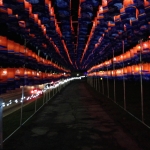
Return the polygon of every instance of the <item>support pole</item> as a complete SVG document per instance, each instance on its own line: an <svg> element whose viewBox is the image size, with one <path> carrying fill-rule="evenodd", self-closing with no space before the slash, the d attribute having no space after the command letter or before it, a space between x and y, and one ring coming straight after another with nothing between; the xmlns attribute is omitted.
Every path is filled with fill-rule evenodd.
<svg viewBox="0 0 150 150"><path fill-rule="evenodd" d="M140 78L141 92L141 114L142 122L144 122L144 114L143 101L143 86L142 73L142 53L143 49L142 42L142 38L140 41Z"/></svg>
<svg viewBox="0 0 150 150"><path fill-rule="evenodd" d="M0 98L0 150L4 149L3 148L3 107L2 102L3 104L3 100L4 99Z"/></svg>
<svg viewBox="0 0 150 150"><path fill-rule="evenodd" d="M101 92L101 87L100 82L101 78L99 76L98 80L99 80L98 84L99 82L99 92Z"/></svg>
<svg viewBox="0 0 150 150"><path fill-rule="evenodd" d="M114 78L114 100L116 103L116 88L115 90L116 86L115 77ZM114 48L113 51L113 70L115 70L114 55Z"/></svg>
<svg viewBox="0 0 150 150"><path fill-rule="evenodd" d="M22 92L21 105L21 111L20 122L20 126L22 126L22 122L23 114L23 108L24 96L24 86L22 86Z"/></svg>
<svg viewBox="0 0 150 150"><path fill-rule="evenodd" d="M104 78L100 78L102 79L102 92L104 96L104 80L103 82Z"/></svg>
<svg viewBox="0 0 150 150"><path fill-rule="evenodd" d="M109 86L108 74L107 75L107 93L108 95L107 95L109 99ZM108 65L107 67L107 74L108 72Z"/></svg>
<svg viewBox="0 0 150 150"><path fill-rule="evenodd" d="M123 88L124 98L123 96L124 104L124 110L126 110L126 94L125 83L124 70L124 60L123 63ZM124 41L122 41L123 49L122 54L123 52L123 61L124 59Z"/></svg>

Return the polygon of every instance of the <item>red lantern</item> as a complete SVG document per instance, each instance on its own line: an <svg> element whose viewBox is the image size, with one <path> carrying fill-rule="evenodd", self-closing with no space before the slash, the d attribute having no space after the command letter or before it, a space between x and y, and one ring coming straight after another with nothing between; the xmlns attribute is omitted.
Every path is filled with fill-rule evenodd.
<svg viewBox="0 0 150 150"><path fill-rule="evenodd" d="M7 75L8 81L14 81L15 79L15 68L7 68Z"/></svg>
<svg viewBox="0 0 150 150"><path fill-rule="evenodd" d="M15 44L14 43L16 42L9 40L8 39L7 44L8 54L12 54L10 55L14 54L14 50Z"/></svg>
<svg viewBox="0 0 150 150"><path fill-rule="evenodd" d="M0 83L6 83L7 81L7 73L8 73L6 68L0 68Z"/></svg>
<svg viewBox="0 0 150 150"><path fill-rule="evenodd" d="M8 52L7 49L7 37L1 36L0 37L0 54L2 52L7 53Z"/></svg>

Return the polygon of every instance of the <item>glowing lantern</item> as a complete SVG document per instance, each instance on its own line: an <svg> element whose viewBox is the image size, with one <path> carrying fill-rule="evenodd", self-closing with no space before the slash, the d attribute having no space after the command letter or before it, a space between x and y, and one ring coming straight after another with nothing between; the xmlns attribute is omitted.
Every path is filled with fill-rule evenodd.
<svg viewBox="0 0 150 150"><path fill-rule="evenodd" d="M134 5L134 1L132 0L124 0L123 4L125 8L130 7Z"/></svg>
<svg viewBox="0 0 150 150"><path fill-rule="evenodd" d="M38 58L37 57L36 53L32 52L32 58L34 61Z"/></svg>
<svg viewBox="0 0 150 150"><path fill-rule="evenodd" d="M131 66L127 66L127 74L132 74L132 67Z"/></svg>
<svg viewBox="0 0 150 150"><path fill-rule="evenodd" d="M118 16L114 16L114 21L117 22L121 21L120 15L116 15Z"/></svg>
<svg viewBox="0 0 150 150"><path fill-rule="evenodd" d="M34 14L34 22L37 23L38 23L38 14Z"/></svg>
<svg viewBox="0 0 150 150"><path fill-rule="evenodd" d="M113 78L114 77L116 76L116 70L112 70L111 73Z"/></svg>
<svg viewBox="0 0 150 150"><path fill-rule="evenodd" d="M142 64L142 71L145 73L150 73L150 64L146 63L144 64Z"/></svg>
<svg viewBox="0 0 150 150"><path fill-rule="evenodd" d="M24 45L20 45L20 57L24 58L26 49L25 49Z"/></svg>
<svg viewBox="0 0 150 150"><path fill-rule="evenodd" d="M32 50L28 49L27 55L29 59L34 59L32 58L33 54Z"/></svg>
<svg viewBox="0 0 150 150"><path fill-rule="evenodd" d="M150 52L150 46L149 41L145 41L147 42L143 42L142 45L143 52Z"/></svg>
<svg viewBox="0 0 150 150"><path fill-rule="evenodd" d="M108 0L102 0L103 13L109 12L108 11L108 5L106 4L108 4L107 1Z"/></svg>
<svg viewBox="0 0 150 150"><path fill-rule="evenodd" d="M7 83L8 85L7 89L10 90L15 89L15 81L14 83L15 79L15 68L7 68L7 81L8 79Z"/></svg>
<svg viewBox="0 0 150 150"><path fill-rule="evenodd" d="M7 7L7 11L8 15L12 15L13 13L12 9L8 8Z"/></svg>
<svg viewBox="0 0 150 150"><path fill-rule="evenodd" d="M1 36L0 37L0 53L7 53L8 52L7 49L7 37Z"/></svg>
<svg viewBox="0 0 150 150"><path fill-rule="evenodd" d="M38 25L41 26L41 21L42 20L38 19Z"/></svg>
<svg viewBox="0 0 150 150"><path fill-rule="evenodd" d="M14 45L15 47L14 41L8 40L7 43L8 54L10 55L14 55Z"/></svg>
<svg viewBox="0 0 150 150"><path fill-rule="evenodd" d="M3 0L0 0L0 6L3 6Z"/></svg>
<svg viewBox="0 0 150 150"><path fill-rule="evenodd" d="M126 51L128 52L124 53L124 57L123 55L124 61L131 59L131 52L130 51Z"/></svg>
<svg viewBox="0 0 150 150"><path fill-rule="evenodd" d="M149 9L150 6L150 2L148 0L144 0L144 5L145 9Z"/></svg>
<svg viewBox="0 0 150 150"><path fill-rule="evenodd" d="M117 69L116 72L116 76L120 77L121 76L123 75L123 69Z"/></svg>
<svg viewBox="0 0 150 150"><path fill-rule="evenodd" d="M7 69L1 68L0 69L0 83L6 83L7 81Z"/></svg>
<svg viewBox="0 0 150 150"><path fill-rule="evenodd" d="M20 50L20 44L19 43L15 43L14 41L14 52L16 53L13 53L17 56L19 56Z"/></svg>
<svg viewBox="0 0 150 150"><path fill-rule="evenodd" d="M133 65L132 68L133 74L136 75L141 73L141 65Z"/></svg>

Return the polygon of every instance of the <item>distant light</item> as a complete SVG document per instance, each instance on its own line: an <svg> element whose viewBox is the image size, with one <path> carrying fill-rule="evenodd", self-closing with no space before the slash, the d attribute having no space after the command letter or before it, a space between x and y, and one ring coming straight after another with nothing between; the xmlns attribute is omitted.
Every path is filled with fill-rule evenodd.
<svg viewBox="0 0 150 150"><path fill-rule="evenodd" d="M79 76L79 74L76 75Z"/></svg>
<svg viewBox="0 0 150 150"><path fill-rule="evenodd" d="M102 80L104 78L99 78Z"/></svg>

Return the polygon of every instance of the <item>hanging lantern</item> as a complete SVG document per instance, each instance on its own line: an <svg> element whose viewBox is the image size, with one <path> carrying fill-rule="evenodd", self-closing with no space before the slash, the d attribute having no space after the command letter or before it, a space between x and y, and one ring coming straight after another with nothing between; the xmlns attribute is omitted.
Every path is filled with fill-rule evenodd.
<svg viewBox="0 0 150 150"><path fill-rule="evenodd" d="M25 84L24 80L25 76L24 73L25 75L25 68L18 68L18 70L15 74L16 77L17 75L19 79L20 77L20 86L24 86Z"/></svg>
<svg viewBox="0 0 150 150"><path fill-rule="evenodd" d="M118 70L114 70L116 71L116 75L118 78L119 79L123 77L123 69L116 69Z"/></svg>
<svg viewBox="0 0 150 150"><path fill-rule="evenodd" d="M127 17L128 16L126 12L125 11L124 5L120 10L120 16L121 20L125 20Z"/></svg>
<svg viewBox="0 0 150 150"><path fill-rule="evenodd" d="M111 72L113 79L116 75L116 70L112 70Z"/></svg>
<svg viewBox="0 0 150 150"><path fill-rule="evenodd" d="M134 0L124 0L124 3L123 4L125 8L125 12L128 14L128 18L131 20L135 20L137 16L136 17L137 13L136 6L135 7Z"/></svg>
<svg viewBox="0 0 150 150"><path fill-rule="evenodd" d="M112 21L108 21L108 27L114 27L115 25L116 24Z"/></svg>
<svg viewBox="0 0 150 150"><path fill-rule="evenodd" d="M108 5L107 0L102 0L103 13L109 12L108 11Z"/></svg>
<svg viewBox="0 0 150 150"><path fill-rule="evenodd" d="M4 54L8 53L7 48L7 37L1 36L0 36L0 53L4 53Z"/></svg>
<svg viewBox="0 0 150 150"><path fill-rule="evenodd" d="M0 94L5 93L6 93L7 87L7 69L3 68L0 68Z"/></svg>
<svg viewBox="0 0 150 150"><path fill-rule="evenodd" d="M148 0L144 0L144 5L145 11L147 14L150 10L150 2Z"/></svg>
<svg viewBox="0 0 150 150"><path fill-rule="evenodd" d="M14 55L18 57L19 57L20 51L20 44L15 42L14 43Z"/></svg>
<svg viewBox="0 0 150 150"><path fill-rule="evenodd" d="M41 25L41 21L42 20L38 19L38 24L39 28Z"/></svg>
<svg viewBox="0 0 150 150"><path fill-rule="evenodd" d="M0 68L0 84L3 83L7 83L7 77L8 79L7 75L8 71L7 73L7 69L3 68Z"/></svg>
<svg viewBox="0 0 150 150"><path fill-rule="evenodd" d="M7 11L8 15L12 15L13 13L12 9L8 8L7 7Z"/></svg>
<svg viewBox="0 0 150 150"><path fill-rule="evenodd" d="M141 72L141 66L139 65L134 65L133 64L132 69L134 75L139 75Z"/></svg>
<svg viewBox="0 0 150 150"><path fill-rule="evenodd" d="M0 6L3 6L3 0L0 0Z"/></svg>
<svg viewBox="0 0 150 150"><path fill-rule="evenodd" d="M126 51L128 52L124 53L123 57L123 61L127 61L131 59L131 52L130 51Z"/></svg>
<svg viewBox="0 0 150 150"><path fill-rule="evenodd" d="M104 18L103 11L103 7L101 6L99 6L99 9L97 13L97 17L98 21L99 19L103 19Z"/></svg>
<svg viewBox="0 0 150 150"><path fill-rule="evenodd" d="M36 61L37 57L37 54L34 52L32 52L32 57L33 61Z"/></svg>
<svg viewBox="0 0 150 150"><path fill-rule="evenodd" d="M25 47L24 45L20 45L20 56L23 60L25 56L25 50L26 52Z"/></svg>
<svg viewBox="0 0 150 150"><path fill-rule="evenodd" d="M8 55L10 55L10 57L14 56L14 45L15 47L14 41L9 40L8 39L7 44Z"/></svg>
<svg viewBox="0 0 150 150"><path fill-rule="evenodd" d="M25 10L29 12L29 11L31 8L31 4L29 2L25 1L24 2L24 6Z"/></svg>
<svg viewBox="0 0 150 150"><path fill-rule="evenodd" d="M122 21L121 20L120 15L116 15L115 17L114 15L114 19L115 23Z"/></svg>
<svg viewBox="0 0 150 150"><path fill-rule="evenodd" d="M29 60L33 60L33 56L32 58L33 54L32 50L28 49L28 51L27 55L29 59Z"/></svg>
<svg viewBox="0 0 150 150"><path fill-rule="evenodd" d="M34 21L37 25L38 23L38 14L34 14L33 17L34 15Z"/></svg>
<svg viewBox="0 0 150 150"><path fill-rule="evenodd" d="M15 68L7 68L7 89L10 90L14 90L15 88Z"/></svg>
<svg viewBox="0 0 150 150"><path fill-rule="evenodd" d="M149 40L147 41L142 43L142 49L144 53L149 53L150 51L150 44Z"/></svg>

